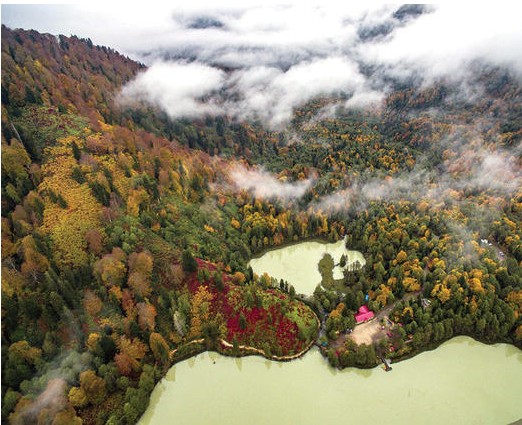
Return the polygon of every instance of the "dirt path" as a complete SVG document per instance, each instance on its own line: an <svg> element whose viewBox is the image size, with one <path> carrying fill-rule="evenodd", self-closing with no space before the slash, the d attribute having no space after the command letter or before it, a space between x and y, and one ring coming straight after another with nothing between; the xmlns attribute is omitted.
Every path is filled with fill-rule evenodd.
<svg viewBox="0 0 522 425"><path fill-rule="evenodd" d="M261 355L266 358L271 360L282 361L289 361L300 357L304 355L314 344L316 340L312 340L304 349L297 353L293 355L285 356L267 355L264 350L260 349L250 346L239 345L238 347L240 350L253 352L252 353ZM224 339L219 339L220 342L224 347L231 348L234 346Z"/></svg>
<svg viewBox="0 0 522 425"><path fill-rule="evenodd" d="M254 354L258 354L268 359L278 361L289 361L301 357L309 351L311 347L315 344L316 338L313 338L306 347L299 352L295 354L286 356L282 356L270 355L266 354L264 350L255 347L243 345L239 345L238 348L244 352L250 352ZM223 347L232 348L233 344L219 337L219 341ZM183 347L193 344L199 344L203 343L206 339L203 338L191 341L184 345ZM179 348L170 351L169 356L172 361L175 355ZM317 324L318 332L321 328L321 323L319 319L315 313L314 314Z"/></svg>
<svg viewBox="0 0 522 425"><path fill-rule="evenodd" d="M338 347L344 344L347 338L351 339L358 345L365 344L369 345L377 342L386 336L386 331L387 333L390 327L386 326L382 330L381 323L381 319L386 318L398 302L408 300L415 297L421 293L419 292L407 294L401 299L386 307L377 313L374 318L367 322L357 325L350 334L341 335L333 344L334 347Z"/></svg>

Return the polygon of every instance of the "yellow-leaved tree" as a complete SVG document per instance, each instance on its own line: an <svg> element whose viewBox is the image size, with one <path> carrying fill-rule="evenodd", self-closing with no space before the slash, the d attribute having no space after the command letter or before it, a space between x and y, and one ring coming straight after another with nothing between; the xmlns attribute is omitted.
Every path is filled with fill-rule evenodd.
<svg viewBox="0 0 522 425"><path fill-rule="evenodd" d="M192 298L191 315L191 323L190 328L189 337L194 337L201 336L202 330L202 325L210 320L210 304L213 299L213 296L208 290L205 286L200 286L195 294Z"/></svg>
<svg viewBox="0 0 522 425"><path fill-rule="evenodd" d="M442 284L439 283L434 286L430 296L437 297L443 304L449 300L451 296L451 289L446 286Z"/></svg>

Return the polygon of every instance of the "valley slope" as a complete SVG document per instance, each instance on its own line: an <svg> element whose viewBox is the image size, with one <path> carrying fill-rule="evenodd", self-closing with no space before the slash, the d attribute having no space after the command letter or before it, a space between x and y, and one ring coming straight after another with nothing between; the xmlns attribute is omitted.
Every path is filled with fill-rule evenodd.
<svg viewBox="0 0 522 425"><path fill-rule="evenodd" d="M479 100L459 98L459 86L441 79L430 86L395 84L381 108L367 111L341 110L329 117L322 114L339 99L317 98L296 110L291 124L282 131L267 131L259 123L239 122L223 116L175 120L145 103L125 107L117 100L122 87L147 67L89 40L10 29L2 26L2 419L14 423L135 423L147 407L150 392L172 363L207 349L234 355L250 354L247 345L270 358L293 356L307 349L318 335L317 314L324 322L323 352L334 367L372 367L383 354L398 360L434 346L460 333L488 342L507 342L522 347L522 253L521 86L507 70L478 64L473 83L484 90ZM349 247L365 254L366 267L346 273L341 281L324 280L311 297L300 297L292 287L267 275L255 276L247 261L269 248L312 238L335 242L345 236ZM374 346L355 345L343 332L354 325L353 313L367 300L374 312L394 305L388 315L401 326Z"/></svg>

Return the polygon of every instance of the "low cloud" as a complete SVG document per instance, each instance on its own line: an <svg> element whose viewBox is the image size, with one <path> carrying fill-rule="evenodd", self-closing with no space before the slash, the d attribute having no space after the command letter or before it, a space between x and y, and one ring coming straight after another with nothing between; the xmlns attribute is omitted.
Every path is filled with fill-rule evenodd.
<svg viewBox="0 0 522 425"><path fill-rule="evenodd" d="M229 174L236 190L245 191L249 192L257 198L268 199L277 199L283 201L287 201L296 200L302 197L313 184L313 178L294 182L287 182L283 179L278 179L272 174L262 169L249 169L241 165L237 165L232 168Z"/></svg>
<svg viewBox="0 0 522 425"><path fill-rule="evenodd" d="M429 201L433 207L453 205L469 201L460 195L463 191L500 199L516 194L522 186L522 168L516 155L520 152L521 145L508 152L502 149L492 150L471 130L471 140L462 140L450 135L443 143L454 153L435 169L420 158L416 167L411 172L404 172L396 176L383 178L368 176L356 180L347 187L320 198L312 204L313 209L332 212L347 210L361 211L367 208L369 201L392 201L408 200L416 202L422 199ZM474 206L479 210L485 206L490 210L484 214L493 214L492 210L500 207L502 203L489 203Z"/></svg>
<svg viewBox="0 0 522 425"><path fill-rule="evenodd" d="M134 102L148 102L162 109L174 118L181 117L197 117L202 115L219 113L221 110L218 105L213 104L210 96L222 87L225 79L224 72L215 68L201 64L193 63L171 63L159 62L150 67L146 72L142 73L134 80L123 88L119 98L120 102L130 104Z"/></svg>
<svg viewBox="0 0 522 425"><path fill-rule="evenodd" d="M385 96L383 92L370 89L363 88L362 90L360 89L356 90L352 96L345 102L344 107L348 109L368 109L368 108L381 105L383 101Z"/></svg>
<svg viewBox="0 0 522 425"><path fill-rule="evenodd" d="M473 168L472 176L469 183L472 188L482 190L490 190L507 195L513 193L522 186L522 177L520 172L520 168L517 164L515 158L509 153L501 151L495 152L481 152L478 156L479 163L477 167Z"/></svg>
<svg viewBox="0 0 522 425"><path fill-rule="evenodd" d="M400 27L385 39L379 39L358 47L366 62L385 67L389 73L419 75L428 80L441 77L460 79L469 64L479 60L502 66L507 66L515 70L522 76L522 60L517 48L522 42L522 32L518 21L522 7L518 4L502 7L471 7L465 4L447 4L438 6L428 13L421 14L415 19L410 18L408 24Z"/></svg>
<svg viewBox="0 0 522 425"><path fill-rule="evenodd" d="M57 412L63 409L67 405L66 392L67 386L76 384L79 373L87 369L91 365L92 356L88 353L81 354L76 351L71 350L62 352L52 361L45 365L45 371L40 375L36 376L28 383L29 393L37 396L17 413L19 423L36 423L41 412L45 410L49 412L49 417L53 417Z"/></svg>
<svg viewBox="0 0 522 425"><path fill-rule="evenodd" d="M332 95L348 95L355 94L352 106L362 107L380 100L382 95L365 87L366 78L359 72L357 64L344 57L333 57L296 64L285 71L275 67L258 66L226 73L221 70L203 64L193 63L160 62L153 65L130 83L124 87L120 95L120 102L131 105L135 102L146 102L162 108L171 118L187 117L192 118L207 115L225 114L240 120L260 120L270 129L280 129L291 120L294 109L317 96Z"/></svg>
<svg viewBox="0 0 522 425"><path fill-rule="evenodd" d="M237 102L229 103L227 107L228 113L241 119L260 119L271 128L280 128L291 120L294 109L317 96L328 95L350 94L358 90L362 90L365 82L363 75L359 72L358 65L346 58L340 56L296 64L284 72L275 68L259 67L252 68L234 73L231 78L231 91L236 91L241 100Z"/></svg>
<svg viewBox="0 0 522 425"><path fill-rule="evenodd" d="M415 203L421 200L427 200L433 208L466 204L465 211L474 211L476 223L491 223L504 203L503 200L519 193L522 187L522 164L519 157L522 150L522 142L507 149L495 147L481 134L489 127L480 117L470 124L456 126L453 131L437 141L442 157L440 163L433 164L433 158L420 156L416 160L416 164L413 170L399 173L393 176L383 177L368 173L364 173L342 189L320 198L312 204L312 209L332 212L341 211L363 211L371 201L393 201L408 200ZM476 204L470 205L468 194L480 194L481 198Z"/></svg>
<svg viewBox="0 0 522 425"><path fill-rule="evenodd" d="M47 411L47 416L51 418L59 411L63 409L66 405L67 401L65 396L67 387L65 380L57 378L53 378L48 381L46 387L38 396L35 400L28 404L17 413L17 421L14 423L37 423L40 414L43 410Z"/></svg>
<svg viewBox="0 0 522 425"><path fill-rule="evenodd" d="M222 113L241 120L259 120L271 129L281 129L289 122L295 109L317 96L338 96L345 99L345 108L364 109L380 105L390 86L390 81L401 81L412 78L429 84L439 77L460 82L470 78L468 67L478 61L510 67L522 76L522 61L516 47L522 43L522 32L515 21L518 14L475 7L471 9L456 5L424 6L384 6L369 8L345 7L332 8L317 5L267 6L216 8L207 11L185 8L173 14L172 31L154 48L143 50L146 60L162 57L174 62L172 69L180 68L179 61L193 61L216 71L215 78L210 79L210 91L221 88L220 96L207 97L204 101L187 101L176 85L172 87L168 73L158 73L155 65L140 78L161 88L161 97L152 89L141 91L142 98L162 107L172 116L192 116L207 113Z"/></svg>
<svg viewBox="0 0 522 425"><path fill-rule="evenodd" d="M393 178L370 178L365 181L358 180L354 182L348 187L339 190L323 197L316 201L312 207L319 210L330 212L349 210L361 211L367 208L369 202L374 201L391 201L403 199L413 199L416 195L412 192L420 187L425 188L424 194L433 192L435 188L429 174L423 171L412 171Z"/></svg>
<svg viewBox="0 0 522 425"><path fill-rule="evenodd" d="M10 5L2 8L2 22L12 27L29 27L46 31L89 37L96 43L107 45L150 65L150 69L124 88L125 98L146 101L160 107L173 117L193 117L205 114L228 114L239 119L258 119L272 129L281 127L288 123L293 110L315 96L341 94L348 108L363 108L377 106L393 82L412 78L427 84L441 78L458 82L469 78L469 64L486 63L510 68L515 75L522 77L522 57L519 52L522 41L522 28L519 24L522 6L515 2L498 7L486 5L442 4L437 6L340 4L260 2L233 3L217 6L205 0L189 4L178 2L148 7L109 5Z"/></svg>
<svg viewBox="0 0 522 425"><path fill-rule="evenodd" d="M138 48L140 57L147 62L161 60L161 73L156 64L123 90L127 101L137 98L160 107L172 117L192 117L207 114L224 114L236 119L260 121L271 130L280 130L289 123L296 108L319 96L339 96L345 99L345 108L368 108L380 103L384 95L381 84L370 81L360 70L361 62L355 47L360 41L356 31L363 17L367 23L372 15L390 16L398 7L385 6L370 12L366 7L332 8L316 5L256 5L249 7L211 8L205 11L183 7L172 14L172 29L161 42L150 48ZM172 70L181 67L180 62L203 65L226 73L213 80L212 93L205 92L206 98L185 95L172 81L164 62L172 63Z"/></svg>

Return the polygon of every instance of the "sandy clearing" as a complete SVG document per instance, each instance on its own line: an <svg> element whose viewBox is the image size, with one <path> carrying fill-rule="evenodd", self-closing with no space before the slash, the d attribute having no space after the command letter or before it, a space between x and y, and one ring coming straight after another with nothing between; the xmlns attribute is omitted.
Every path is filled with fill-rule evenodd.
<svg viewBox="0 0 522 425"><path fill-rule="evenodd" d="M370 321L356 326L352 332L347 336L350 338L358 345L363 344L367 344L369 345L375 342L385 336L385 330L381 330L380 320L377 318L375 318Z"/></svg>

